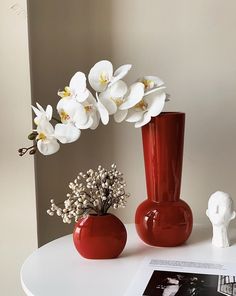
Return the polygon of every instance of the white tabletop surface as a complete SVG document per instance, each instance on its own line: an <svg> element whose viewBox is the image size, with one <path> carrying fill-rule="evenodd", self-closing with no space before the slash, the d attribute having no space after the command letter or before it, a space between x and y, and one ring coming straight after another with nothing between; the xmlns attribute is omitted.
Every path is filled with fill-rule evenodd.
<svg viewBox="0 0 236 296"><path fill-rule="evenodd" d="M27 295L34 296L72 296L85 295L122 296L125 292L139 267L143 259L147 256L159 259L178 260L198 260L222 262L229 262L236 261L236 231L231 229L231 236L232 246L224 249L218 248L211 245L211 228L200 226L195 226L192 234L187 243L179 247L169 248L159 248L147 246L141 241L136 233L135 228L133 224L126 225L128 233L128 240L125 249L119 258L108 260L90 260L82 258L76 250L73 244L72 236L68 235L53 241L36 250L24 263L21 270L21 281L23 289Z"/></svg>

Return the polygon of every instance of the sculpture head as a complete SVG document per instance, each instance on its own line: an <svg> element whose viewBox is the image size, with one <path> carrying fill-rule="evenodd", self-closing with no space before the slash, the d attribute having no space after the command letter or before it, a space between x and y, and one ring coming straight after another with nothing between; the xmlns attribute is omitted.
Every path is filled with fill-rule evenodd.
<svg viewBox="0 0 236 296"><path fill-rule="evenodd" d="M230 196L226 193L219 191L216 192L210 196L208 203L208 208L206 212L206 214L209 218L212 224L216 226L227 225L231 220L235 218L236 214L233 208L233 201Z"/></svg>

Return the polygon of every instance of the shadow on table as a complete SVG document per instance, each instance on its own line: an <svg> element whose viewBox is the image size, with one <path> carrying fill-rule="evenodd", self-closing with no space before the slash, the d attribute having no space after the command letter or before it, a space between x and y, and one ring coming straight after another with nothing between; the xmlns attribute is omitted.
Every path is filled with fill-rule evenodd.
<svg viewBox="0 0 236 296"><path fill-rule="evenodd" d="M211 243L212 237L212 228L210 227L206 227L202 228L199 227L195 227L189 239L186 243L187 244L198 244L204 242L204 241L207 242ZM232 228L229 228L229 234L231 245L235 245L236 243L236 232L233 232L232 234Z"/></svg>
<svg viewBox="0 0 236 296"><path fill-rule="evenodd" d="M199 244L205 241L209 241L210 243L212 236L212 229L209 227L197 227L196 225L193 229L192 233L190 237L186 243L187 244Z"/></svg>
<svg viewBox="0 0 236 296"><path fill-rule="evenodd" d="M131 257L140 255L140 256L144 255L146 256L148 252L149 249L150 251L150 246L148 246L143 243L143 245L134 246L134 247L127 249L125 249L123 253L122 253L120 257L123 258L127 257Z"/></svg>

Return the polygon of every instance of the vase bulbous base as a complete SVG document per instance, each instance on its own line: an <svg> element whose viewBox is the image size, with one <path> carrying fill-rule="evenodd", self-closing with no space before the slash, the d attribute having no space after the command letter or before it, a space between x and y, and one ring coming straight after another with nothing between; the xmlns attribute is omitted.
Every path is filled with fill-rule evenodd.
<svg viewBox="0 0 236 296"><path fill-rule="evenodd" d="M174 201L165 201L159 202L153 201L148 199L143 202L139 206L136 211L135 221L136 227L137 232L140 237L145 243L153 246L166 247L172 247L180 245L184 243L189 237L191 233L192 229L193 221L192 212L190 208L187 203L182 200Z"/></svg>
<svg viewBox="0 0 236 296"><path fill-rule="evenodd" d="M73 234L73 238L74 244L77 250L83 258L92 259L110 259L115 258L119 256L123 250L125 246L127 238L127 232L125 227L123 223L115 216L111 214L101 216L91 215L79 219L75 226Z"/></svg>

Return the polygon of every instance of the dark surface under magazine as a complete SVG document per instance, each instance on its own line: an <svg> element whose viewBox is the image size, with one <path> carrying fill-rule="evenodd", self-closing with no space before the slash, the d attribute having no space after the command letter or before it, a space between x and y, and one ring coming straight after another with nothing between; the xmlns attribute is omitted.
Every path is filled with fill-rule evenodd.
<svg viewBox="0 0 236 296"><path fill-rule="evenodd" d="M236 285L234 276L228 276L214 275L193 273L177 272L163 271L155 270L152 275L144 292L142 296L157 296L161 295L166 296L195 296L199 295L204 296L231 295L233 296L236 295Z"/></svg>

